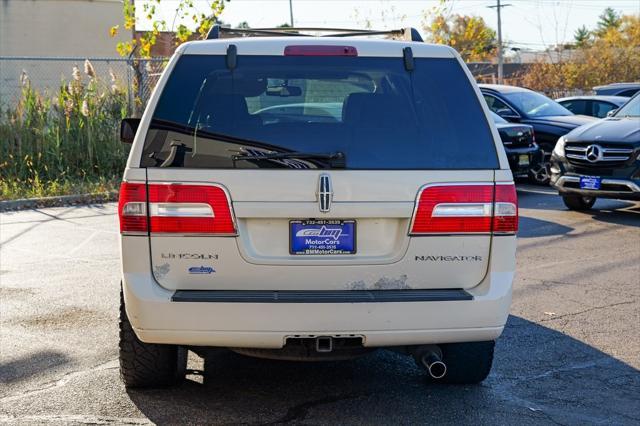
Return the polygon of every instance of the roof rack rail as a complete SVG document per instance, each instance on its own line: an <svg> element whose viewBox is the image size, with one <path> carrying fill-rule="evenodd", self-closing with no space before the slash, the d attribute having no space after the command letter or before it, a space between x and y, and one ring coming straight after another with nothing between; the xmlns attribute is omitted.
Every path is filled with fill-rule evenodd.
<svg viewBox="0 0 640 426"><path fill-rule="evenodd" d="M395 30L369 30L353 29L331 28L307 27L290 27L268 28L233 28L216 25L211 28L206 39L217 39L234 37L271 36L312 36L304 32L329 33L321 35L321 37L346 37L376 35L390 35L399 36L403 39L409 41L423 42L421 35L415 28L408 27Z"/></svg>

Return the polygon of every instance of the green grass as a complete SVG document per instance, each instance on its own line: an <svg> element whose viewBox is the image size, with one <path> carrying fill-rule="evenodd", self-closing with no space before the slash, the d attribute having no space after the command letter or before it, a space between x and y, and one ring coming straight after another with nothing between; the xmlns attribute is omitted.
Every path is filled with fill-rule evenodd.
<svg viewBox="0 0 640 426"><path fill-rule="evenodd" d="M39 180L29 181L12 181L0 179L0 201L28 198L38 198L56 196L79 194L90 194L94 195L111 193L118 190L120 183L120 177L115 177L107 178L102 177L93 179L77 180L69 179L63 180L43 181Z"/></svg>
<svg viewBox="0 0 640 426"><path fill-rule="evenodd" d="M74 67L72 80L68 82L62 81L55 93L42 93L33 88L26 75L21 76L22 92L16 104L0 112L0 199L28 198L83 193L103 193L117 187L117 177L121 175L125 165L129 147L120 142L118 136L119 122L127 115L127 97L125 92L118 88L114 76L109 83L99 79L90 63L85 63L85 73Z"/></svg>

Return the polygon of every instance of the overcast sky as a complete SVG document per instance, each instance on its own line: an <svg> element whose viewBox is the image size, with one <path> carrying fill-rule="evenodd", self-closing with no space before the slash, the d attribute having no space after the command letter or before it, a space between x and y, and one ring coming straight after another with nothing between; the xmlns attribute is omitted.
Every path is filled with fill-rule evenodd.
<svg viewBox="0 0 640 426"><path fill-rule="evenodd" d="M640 0L502 0L503 4L511 5L502 9L503 39L515 46L523 48L540 49L547 45L571 41L575 30L581 26L594 27L603 9L608 5L625 14L640 14ZM293 0L294 22L296 26L318 26L356 28L363 27L367 19L375 29L382 29L412 26L421 30L425 12L438 4L438 0ZM247 21L251 27L272 27L289 21L289 0L232 0L228 2L220 19L234 26L243 21ZM452 0L449 9L452 13L482 16L491 28L497 28L496 10L486 7L496 4L496 0ZM161 16L172 26L177 0L162 0ZM202 11L206 11L209 0L195 0L196 6ZM144 29L148 28L142 20L137 27ZM146 0L135 0L139 5Z"/></svg>

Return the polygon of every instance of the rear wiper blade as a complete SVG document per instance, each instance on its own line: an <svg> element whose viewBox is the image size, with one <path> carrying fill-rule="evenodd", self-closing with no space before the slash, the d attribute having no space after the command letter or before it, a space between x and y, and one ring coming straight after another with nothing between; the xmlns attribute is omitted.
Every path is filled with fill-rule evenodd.
<svg viewBox="0 0 640 426"><path fill-rule="evenodd" d="M335 162L344 163L345 156L342 152L326 153L295 152L264 153L258 154L239 154L232 157L232 161L251 160L261 160L284 159L311 159L335 161Z"/></svg>

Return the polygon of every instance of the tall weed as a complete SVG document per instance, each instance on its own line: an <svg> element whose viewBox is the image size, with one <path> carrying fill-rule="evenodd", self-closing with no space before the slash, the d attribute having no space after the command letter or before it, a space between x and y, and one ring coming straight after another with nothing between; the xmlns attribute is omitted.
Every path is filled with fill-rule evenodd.
<svg viewBox="0 0 640 426"><path fill-rule="evenodd" d="M127 93L118 86L115 76L111 73L111 82L99 79L91 63L86 60L83 73L78 67L74 67L71 81L61 81L56 93L43 93L35 89L24 71L21 77L21 96L15 105L0 112L0 198L7 198L7 192L1 188L40 187L46 195L48 186L57 193L61 187L74 187L70 182L111 180L122 172L128 153L128 147L120 142L118 136L119 122L127 113Z"/></svg>

